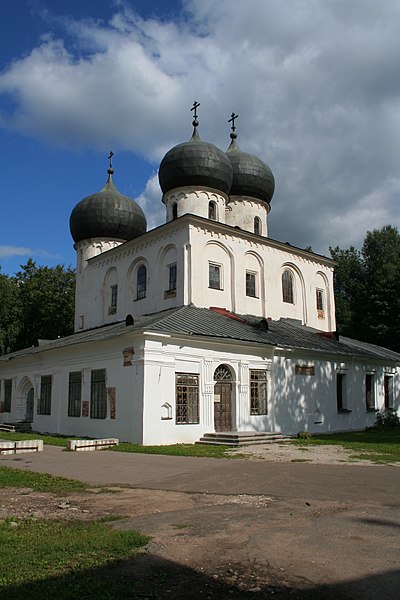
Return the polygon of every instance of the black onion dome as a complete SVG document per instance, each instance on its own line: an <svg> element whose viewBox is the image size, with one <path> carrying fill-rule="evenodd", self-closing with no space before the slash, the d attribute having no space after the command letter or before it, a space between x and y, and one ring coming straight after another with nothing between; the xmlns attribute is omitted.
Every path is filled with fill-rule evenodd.
<svg viewBox="0 0 400 600"><path fill-rule="evenodd" d="M135 238L146 232L147 225L146 218L143 211L135 201L119 192L112 181L113 169L108 169L109 177L103 189L99 192L86 197L76 205L71 214L70 221L70 230L75 243L90 238L117 239L127 241Z"/></svg>
<svg viewBox="0 0 400 600"><path fill-rule="evenodd" d="M211 188L229 194L232 182L233 173L231 164L225 153L211 143L202 142L195 128L192 138L187 142L182 143L169 150L162 160L159 169L159 182L163 193L179 187L187 186L194 187L198 186Z"/></svg>
<svg viewBox="0 0 400 600"><path fill-rule="evenodd" d="M235 134L231 135L232 141L226 153L233 167L233 180L230 192L230 196L246 196L270 203L275 189L275 182L273 174L268 165L255 156L241 151L235 141Z"/></svg>

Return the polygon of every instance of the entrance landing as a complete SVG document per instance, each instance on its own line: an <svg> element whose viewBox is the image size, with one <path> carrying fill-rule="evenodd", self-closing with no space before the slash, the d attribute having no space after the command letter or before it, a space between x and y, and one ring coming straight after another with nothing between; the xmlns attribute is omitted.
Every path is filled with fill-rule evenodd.
<svg viewBox="0 0 400 600"><path fill-rule="evenodd" d="M278 432L266 432L244 431L227 431L225 432L205 433L203 437L195 443L197 444L218 445L241 446L257 444L280 443L288 441L292 438Z"/></svg>

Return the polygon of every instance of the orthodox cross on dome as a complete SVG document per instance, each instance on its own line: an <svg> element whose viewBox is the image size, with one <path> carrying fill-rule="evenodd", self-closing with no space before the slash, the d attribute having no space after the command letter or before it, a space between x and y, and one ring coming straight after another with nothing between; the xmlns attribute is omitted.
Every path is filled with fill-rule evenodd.
<svg viewBox="0 0 400 600"><path fill-rule="evenodd" d="M238 117L238 115L233 112L231 113L231 117L228 121L228 123L232 123L231 128L232 131L230 135L231 139L235 139L237 136L237 134L235 132L236 129L235 124L235 119L239 118Z"/></svg>
<svg viewBox="0 0 400 600"><path fill-rule="evenodd" d="M194 100L192 108L189 110L193 111L193 120L192 124L194 128L194 135L198 135L196 134L195 133L197 128L199 124L197 112L197 109L200 105L200 103Z"/></svg>
<svg viewBox="0 0 400 600"><path fill-rule="evenodd" d="M109 167L107 171L109 175L112 175L114 172L112 164L112 159L114 155L115 155L113 151L110 151L108 158L109 162Z"/></svg>

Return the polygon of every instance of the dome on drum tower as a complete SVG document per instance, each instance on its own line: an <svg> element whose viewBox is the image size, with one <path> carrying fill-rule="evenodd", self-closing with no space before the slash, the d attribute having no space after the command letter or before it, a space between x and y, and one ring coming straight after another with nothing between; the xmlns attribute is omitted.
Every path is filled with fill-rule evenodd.
<svg viewBox="0 0 400 600"><path fill-rule="evenodd" d="M233 179L230 191L230 196L244 196L260 200L268 204L270 204L275 188L275 181L271 170L267 164L254 155L247 153L241 151L236 142L237 136L234 123L237 116L233 112L230 121L232 123L231 142L226 154L231 162L233 169Z"/></svg>
<svg viewBox="0 0 400 600"><path fill-rule="evenodd" d="M70 231L75 243L91 238L112 239L124 241L131 240L145 233L147 226L146 218L141 208L135 201L119 192L113 182L112 177L114 173L111 160L113 155L111 151L109 157L110 163L108 171L108 179L102 190L81 200L72 211L70 219Z"/></svg>
<svg viewBox="0 0 400 600"><path fill-rule="evenodd" d="M161 188L164 194L176 188L183 187L204 187L228 194L231 188L233 172L231 164L225 153L214 145L201 140L197 129L199 124L196 110L200 103L194 102L192 109L194 113L193 125L194 129L192 137L189 141L179 144L168 151L161 162L159 170L159 180Z"/></svg>

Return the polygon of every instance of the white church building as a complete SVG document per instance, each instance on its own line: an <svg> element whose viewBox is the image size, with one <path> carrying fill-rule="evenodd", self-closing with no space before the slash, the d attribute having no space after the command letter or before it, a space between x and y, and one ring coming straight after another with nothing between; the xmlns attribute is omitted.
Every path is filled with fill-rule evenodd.
<svg viewBox="0 0 400 600"><path fill-rule="evenodd" d="M166 223L146 232L146 217L137 203L118 192L113 182L111 159L106 187L78 203L71 213L70 227L77 255L75 334L0 357L0 423L30 422L34 431L93 437L110 437L145 445L195 442L210 432L280 432L291 436L300 431L321 432L362 429L373 424L378 409L398 410L400 355L387 349L337 336L333 282L334 262L328 258L269 238L267 226L275 180L269 167L260 159L239 149L232 116L231 144L226 152L200 139L195 102L192 139L170 149L160 164L159 179L166 211Z"/></svg>

